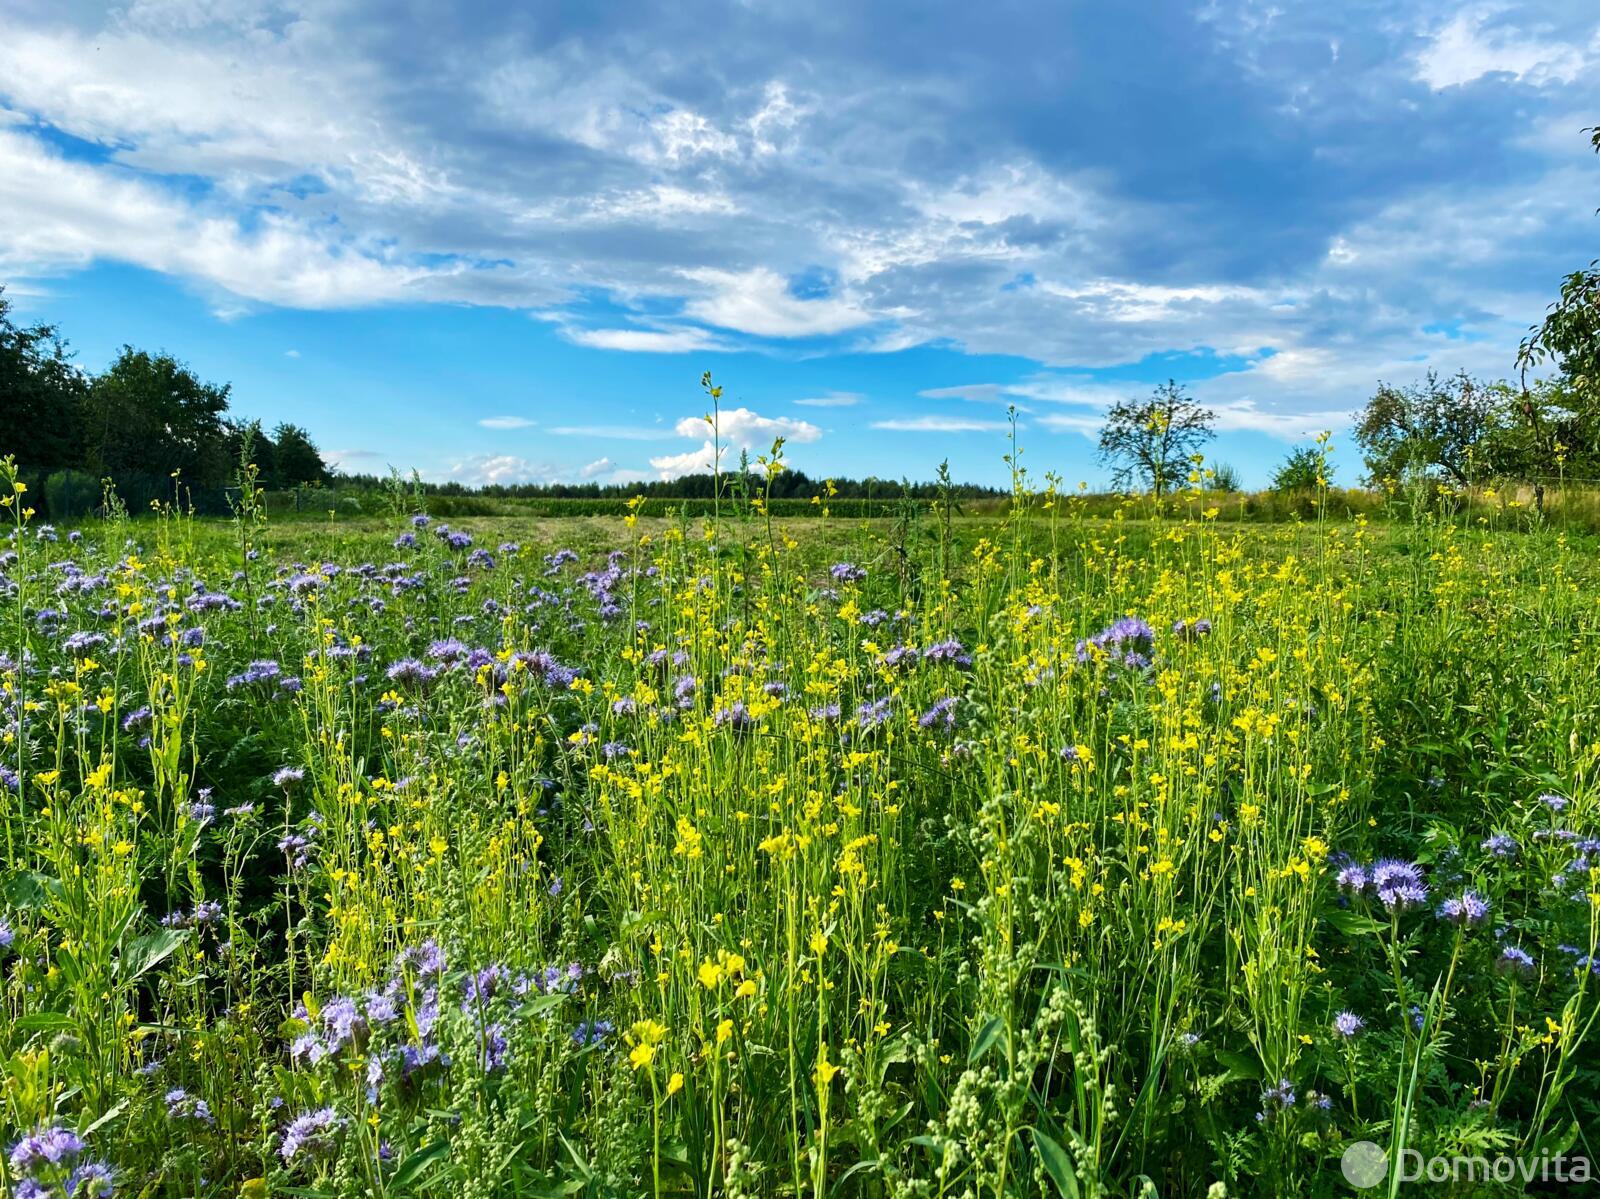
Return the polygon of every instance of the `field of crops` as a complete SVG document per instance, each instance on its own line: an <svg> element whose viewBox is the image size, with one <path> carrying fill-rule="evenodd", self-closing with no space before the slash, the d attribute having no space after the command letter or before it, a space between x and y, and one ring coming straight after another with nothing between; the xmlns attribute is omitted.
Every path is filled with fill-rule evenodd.
<svg viewBox="0 0 1600 1199"><path fill-rule="evenodd" d="M13 1196L1076 1196L1348 1194L1340 1155L1355 1140L1439 1155L1591 1156L1600 1101L1593 960L1600 927L1600 555L1595 542L1439 522L1228 525L1183 502L1165 521L1089 517L1067 501L1022 504L1015 515L907 527L838 517L769 522L758 511L712 518L402 519L321 525L193 520L170 512L54 530L25 515L29 495L5 495L11 541L0 549L0 807L7 856L0 926L0 1029L6 1193Z"/></svg>

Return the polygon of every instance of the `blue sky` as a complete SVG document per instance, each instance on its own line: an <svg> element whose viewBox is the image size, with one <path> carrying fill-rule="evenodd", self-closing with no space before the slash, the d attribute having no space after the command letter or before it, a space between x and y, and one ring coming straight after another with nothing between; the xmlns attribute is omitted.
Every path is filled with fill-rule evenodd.
<svg viewBox="0 0 1600 1199"><path fill-rule="evenodd" d="M945 457L960 478L1002 480L1007 405L1017 406L1029 468L1100 483L1091 437L1107 404L1173 376L1220 415L1213 455L1260 484L1292 445L1345 426L1379 379L1406 383L1428 369L1509 375L1518 339L1600 241L1600 167L1579 131L1600 120L1600 10L1586 1L1466 4L1406 0L1280 5L1241 0L1038 3L457 4L150 0L114 6L12 0L0 12L0 279L24 317L61 323L86 367L99 369L123 342L174 351L207 377L233 382L238 412L303 424L349 470L412 469L469 483L663 477L709 465L697 379L708 369L725 385L724 439L758 453L783 434L791 462L812 473L927 478ZM1346 480L1359 471L1349 437L1335 437Z"/></svg>

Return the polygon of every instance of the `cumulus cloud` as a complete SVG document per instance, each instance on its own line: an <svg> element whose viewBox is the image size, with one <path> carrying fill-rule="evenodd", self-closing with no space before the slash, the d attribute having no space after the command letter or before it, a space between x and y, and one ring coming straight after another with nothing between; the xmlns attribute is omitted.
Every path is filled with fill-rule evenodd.
<svg viewBox="0 0 1600 1199"><path fill-rule="evenodd" d="M1592 62L1591 47L1550 39L1495 22L1501 11L1497 5L1482 5L1457 14L1434 33L1426 47L1417 57L1418 76L1435 90L1470 83L1490 74L1501 74L1536 84L1573 82Z"/></svg>
<svg viewBox="0 0 1600 1199"><path fill-rule="evenodd" d="M787 417L764 417L742 406L721 411L717 418L713 440L713 424L704 417L686 417L675 423L674 432L680 438L704 438L700 447L679 454L651 457L650 464L664 480L688 474L710 472L717 458L737 457L742 451L763 452L780 436L788 442L809 443L820 439L823 431L811 422Z"/></svg>
<svg viewBox="0 0 1600 1199"><path fill-rule="evenodd" d="M849 299L834 297L803 299L792 293L789 282L777 273L764 267L742 272L707 269L685 271L685 277L707 289L707 294L692 299L687 306L688 314L708 324L745 333L778 338L793 338L837 334L867 324L874 318Z"/></svg>
<svg viewBox="0 0 1600 1199"><path fill-rule="evenodd" d="M1131 39L1115 6L1091 7L1076 18L1070 70L1028 10L950 5L911 27L875 5L755 6L719 25L691 6L626 4L608 17L503 8L490 20L441 21L425 5L399 13L372 0L271 6L229 2L12 7L0 21L0 267L18 296L35 280L112 260L181 279L231 316L261 305L323 309L390 303L468 303L530 310L578 347L640 354L894 352L917 346L1017 358L1063 374L1200 353L1217 364L1203 392L1243 427L1289 427L1347 409L1382 371L1508 368L1516 342L1593 239L1594 169L1577 130L1600 104L1600 13L1569 0L1466 6L1395 0L1383 17L1250 0L1154 0L1149 38ZM986 400L972 386L929 400ZM1016 390L993 402L1052 402ZM1427 331L1444 320L1461 332L1448 340Z"/></svg>

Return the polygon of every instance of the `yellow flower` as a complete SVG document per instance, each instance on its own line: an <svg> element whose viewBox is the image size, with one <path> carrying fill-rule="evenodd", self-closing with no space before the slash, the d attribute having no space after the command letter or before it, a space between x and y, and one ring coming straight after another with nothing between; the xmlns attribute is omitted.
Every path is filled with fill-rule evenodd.
<svg viewBox="0 0 1600 1199"><path fill-rule="evenodd" d="M701 963L698 970L698 978L702 986L709 990L714 990L722 980L724 972L722 967L708 960Z"/></svg>
<svg viewBox="0 0 1600 1199"><path fill-rule="evenodd" d="M756 983L752 980L747 979L740 984L735 993L737 998L748 998L754 996L757 991Z"/></svg>
<svg viewBox="0 0 1600 1199"><path fill-rule="evenodd" d="M640 1043L630 1051L629 1060L635 1070L642 1069L650 1065L655 1056L656 1051L653 1045Z"/></svg>
<svg viewBox="0 0 1600 1199"><path fill-rule="evenodd" d="M733 1023L731 1019L724 1019L718 1023L716 1031L716 1042L719 1046L731 1038L733 1030Z"/></svg>
<svg viewBox="0 0 1600 1199"><path fill-rule="evenodd" d="M813 1077L819 1088L828 1086L841 1068L828 1062L825 1047L819 1054Z"/></svg>

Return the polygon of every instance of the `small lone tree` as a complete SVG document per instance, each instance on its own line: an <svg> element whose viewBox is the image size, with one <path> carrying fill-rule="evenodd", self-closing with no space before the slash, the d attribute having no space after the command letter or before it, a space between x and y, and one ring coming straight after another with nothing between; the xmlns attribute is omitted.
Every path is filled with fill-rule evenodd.
<svg viewBox="0 0 1600 1199"><path fill-rule="evenodd" d="M1318 448L1313 446L1296 447L1275 471L1272 483L1273 490L1280 492L1294 492L1315 491L1324 481L1324 459Z"/></svg>
<svg viewBox="0 0 1600 1199"><path fill-rule="evenodd" d="M1143 484L1159 498L1188 476L1191 456L1214 435L1215 414L1188 397L1183 386L1171 380L1157 387L1148 399L1120 401L1109 410L1099 438L1099 455L1102 461L1112 465L1114 483L1121 489Z"/></svg>

